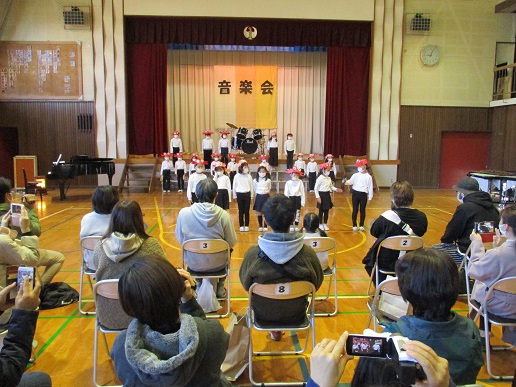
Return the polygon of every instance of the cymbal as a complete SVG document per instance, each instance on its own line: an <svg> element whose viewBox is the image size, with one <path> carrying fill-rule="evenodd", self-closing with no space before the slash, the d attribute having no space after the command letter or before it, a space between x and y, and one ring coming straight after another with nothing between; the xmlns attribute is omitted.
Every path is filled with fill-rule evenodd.
<svg viewBox="0 0 516 387"><path fill-rule="evenodd" d="M235 125L230 123L226 123L226 126L227 124L230 128L237 129L239 128Z"/></svg>

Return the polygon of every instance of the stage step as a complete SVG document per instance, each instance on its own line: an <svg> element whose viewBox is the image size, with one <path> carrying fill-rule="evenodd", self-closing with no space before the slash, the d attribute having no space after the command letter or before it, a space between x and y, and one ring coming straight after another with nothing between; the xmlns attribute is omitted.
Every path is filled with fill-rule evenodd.
<svg viewBox="0 0 516 387"><path fill-rule="evenodd" d="M154 192L156 170L157 170L158 157L151 155L132 155L130 154L127 159L120 179L119 188L120 194L124 190L143 190L149 193Z"/></svg>

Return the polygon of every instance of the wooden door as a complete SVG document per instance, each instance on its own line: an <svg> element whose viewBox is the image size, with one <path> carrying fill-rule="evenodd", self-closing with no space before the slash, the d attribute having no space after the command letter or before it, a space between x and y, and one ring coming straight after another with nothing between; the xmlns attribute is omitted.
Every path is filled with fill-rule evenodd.
<svg viewBox="0 0 516 387"><path fill-rule="evenodd" d="M450 188L454 185L469 172L487 169L487 165L489 157L490 141L490 133L454 132L442 132L441 143L440 173L439 188Z"/></svg>

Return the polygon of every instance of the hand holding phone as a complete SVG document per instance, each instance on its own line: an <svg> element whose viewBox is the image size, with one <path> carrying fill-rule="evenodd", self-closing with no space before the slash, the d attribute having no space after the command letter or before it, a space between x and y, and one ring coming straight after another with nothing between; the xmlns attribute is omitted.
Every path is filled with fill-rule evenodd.
<svg viewBox="0 0 516 387"><path fill-rule="evenodd" d="M38 277L33 278L32 284L28 276L25 276L19 290L15 300L15 309L26 310L36 310L39 305L40 301L41 282Z"/></svg>
<svg viewBox="0 0 516 387"><path fill-rule="evenodd" d="M15 227L20 227L20 221L22 216L23 204L11 203L11 225Z"/></svg>
<svg viewBox="0 0 516 387"><path fill-rule="evenodd" d="M349 335L346 342L346 351L349 355L354 356L370 357L381 358L386 358L388 354L387 339L386 337L378 336L352 335Z"/></svg>

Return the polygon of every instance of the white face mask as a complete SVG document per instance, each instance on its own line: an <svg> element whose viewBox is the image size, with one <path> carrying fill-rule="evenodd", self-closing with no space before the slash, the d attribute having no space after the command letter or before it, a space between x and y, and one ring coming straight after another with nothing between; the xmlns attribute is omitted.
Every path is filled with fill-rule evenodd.
<svg viewBox="0 0 516 387"><path fill-rule="evenodd" d="M223 172L221 171L217 171L216 174L218 177L222 176L223 174Z"/></svg>
<svg viewBox="0 0 516 387"><path fill-rule="evenodd" d="M332 161L332 158L328 158L327 161L329 163L333 162Z"/></svg>
<svg viewBox="0 0 516 387"><path fill-rule="evenodd" d="M358 166L357 170L360 174L361 173L365 171L361 168L363 167L359 167Z"/></svg>
<svg viewBox="0 0 516 387"><path fill-rule="evenodd" d="M178 135L174 135L174 138L178 138Z"/></svg>
<svg viewBox="0 0 516 387"><path fill-rule="evenodd" d="M178 161L181 161L183 159L180 157L178 157Z"/></svg>
<svg viewBox="0 0 516 387"><path fill-rule="evenodd" d="M196 171L196 173L200 174L204 171L200 168L197 168Z"/></svg>
<svg viewBox="0 0 516 387"><path fill-rule="evenodd" d="M165 157L165 161L169 161L169 157Z"/></svg>
<svg viewBox="0 0 516 387"><path fill-rule="evenodd" d="M298 180L299 178L299 176L294 174L292 176L292 180Z"/></svg>
<svg viewBox="0 0 516 387"><path fill-rule="evenodd" d="M290 136L287 137L288 141L289 140L293 138Z"/></svg>
<svg viewBox="0 0 516 387"><path fill-rule="evenodd" d="M461 203L463 203L464 194L460 192L457 192L457 200Z"/></svg>
<svg viewBox="0 0 516 387"><path fill-rule="evenodd" d="M220 159L218 157L214 157L214 161L218 161Z"/></svg>
<svg viewBox="0 0 516 387"><path fill-rule="evenodd" d="M314 159L310 159L310 162L314 162L316 160Z"/></svg>
<svg viewBox="0 0 516 387"><path fill-rule="evenodd" d="M260 172L258 173L260 178L261 176L262 178L266 176L266 173L264 172Z"/></svg>
<svg viewBox="0 0 516 387"><path fill-rule="evenodd" d="M226 135L222 135L222 138L225 139L226 139Z"/></svg>
<svg viewBox="0 0 516 387"><path fill-rule="evenodd" d="M329 171L325 171L324 174L325 176L329 176L330 174L330 172Z"/></svg>
<svg viewBox="0 0 516 387"><path fill-rule="evenodd" d="M505 237L506 237L507 230L509 225L500 223L499 226L499 230L501 235Z"/></svg>
<svg viewBox="0 0 516 387"><path fill-rule="evenodd" d="M247 168L243 168L243 173L248 173L249 169Z"/></svg>
<svg viewBox="0 0 516 387"><path fill-rule="evenodd" d="M229 159L232 161L230 162L235 162L235 159L233 158Z"/></svg>

